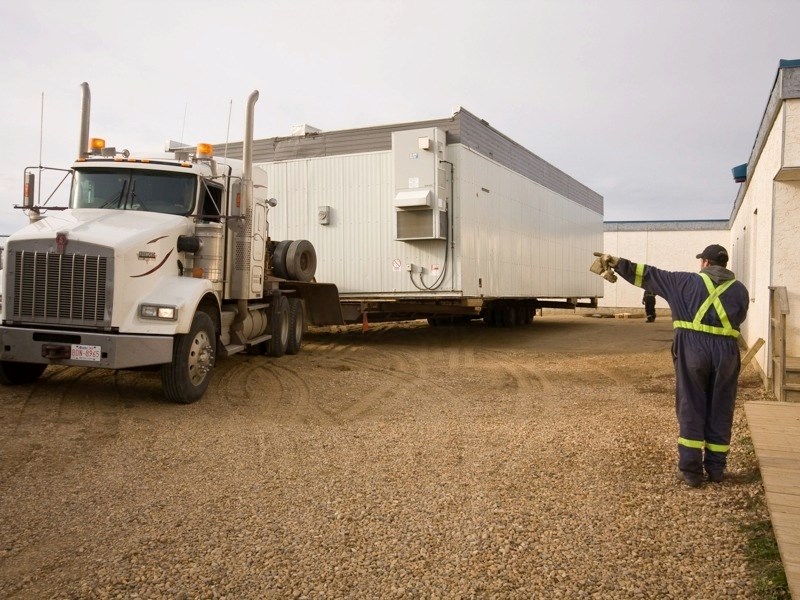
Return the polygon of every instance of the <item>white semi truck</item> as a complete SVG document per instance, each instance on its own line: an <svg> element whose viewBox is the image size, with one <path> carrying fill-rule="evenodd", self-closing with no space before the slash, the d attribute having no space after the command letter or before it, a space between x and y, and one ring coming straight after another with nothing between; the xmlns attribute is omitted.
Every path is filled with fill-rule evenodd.
<svg viewBox="0 0 800 600"><path fill-rule="evenodd" d="M200 399L208 387L217 358L244 351L260 352L276 357L299 352L306 320L318 325L342 323L337 287L315 282L316 252L306 240L270 241L267 216L275 201L267 196L267 174L252 164L253 115L258 91L248 98L242 160L213 157L211 144L199 144L195 149L170 143L164 155L137 155L105 146L104 140L89 137L90 87L83 83L79 157L65 176L71 180L69 206L61 211L35 202L35 168L26 169L23 205L32 223L7 239L2 274L2 323L0 327L0 383L11 385L35 381L49 365L68 365L117 369L159 366L166 398L185 404Z"/></svg>

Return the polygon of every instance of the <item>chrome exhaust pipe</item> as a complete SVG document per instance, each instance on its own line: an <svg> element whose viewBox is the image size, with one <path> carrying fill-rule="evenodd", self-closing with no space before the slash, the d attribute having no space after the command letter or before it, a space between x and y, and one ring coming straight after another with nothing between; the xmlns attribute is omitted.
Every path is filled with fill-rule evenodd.
<svg viewBox="0 0 800 600"><path fill-rule="evenodd" d="M78 158L83 158L89 155L89 137L90 115L91 95L88 83L84 82L81 85L81 113L80 134Z"/></svg>
<svg viewBox="0 0 800 600"><path fill-rule="evenodd" d="M248 98L247 105L245 123L245 133L243 143L243 187L241 212L246 215L252 204L252 159L254 110L255 104L260 96L257 90L251 93Z"/></svg>

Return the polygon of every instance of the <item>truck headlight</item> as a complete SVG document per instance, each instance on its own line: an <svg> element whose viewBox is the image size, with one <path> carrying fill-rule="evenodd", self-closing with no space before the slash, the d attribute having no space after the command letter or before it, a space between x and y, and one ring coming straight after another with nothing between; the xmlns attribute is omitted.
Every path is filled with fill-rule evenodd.
<svg viewBox="0 0 800 600"><path fill-rule="evenodd" d="M171 306L147 304L141 304L139 312L141 318L148 319L168 320L173 321L177 319L177 309L175 306Z"/></svg>

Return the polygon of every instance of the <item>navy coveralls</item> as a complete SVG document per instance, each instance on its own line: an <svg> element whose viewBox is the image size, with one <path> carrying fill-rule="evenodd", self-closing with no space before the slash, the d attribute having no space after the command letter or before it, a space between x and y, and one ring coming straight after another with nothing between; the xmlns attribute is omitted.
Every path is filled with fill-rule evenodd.
<svg viewBox="0 0 800 600"><path fill-rule="evenodd" d="M710 266L697 273L665 271L648 265L633 263L626 259L620 259L615 271L633 285L644 287L665 299L671 308L674 332L672 351L676 375L676 409L680 432L678 440L679 469L692 478L702 477L704 467L710 477L721 477L726 465L727 453L729 449L740 362L737 340L741 324L745 319L749 304L749 295L745 286L736 280L732 272L720 266Z"/></svg>

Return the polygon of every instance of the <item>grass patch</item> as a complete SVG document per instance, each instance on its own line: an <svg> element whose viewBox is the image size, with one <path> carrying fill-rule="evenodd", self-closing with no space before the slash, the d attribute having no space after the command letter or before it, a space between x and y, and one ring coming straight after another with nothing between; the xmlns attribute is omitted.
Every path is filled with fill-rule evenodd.
<svg viewBox="0 0 800 600"><path fill-rule="evenodd" d="M748 508L756 518L751 522L741 526L747 540L745 554L751 571L755 577L755 592L758 598L765 600L791 600L787 579L772 526L765 505L763 488L761 493L751 498ZM761 478L752 440L749 435L743 435L739 442L743 455L743 462L751 467L743 478L752 482Z"/></svg>
<svg viewBox="0 0 800 600"><path fill-rule="evenodd" d="M791 599L788 584L770 520L761 520L744 526L744 530L748 539L745 552L750 567L756 576L756 586L755 590L759 598L772 600Z"/></svg>

